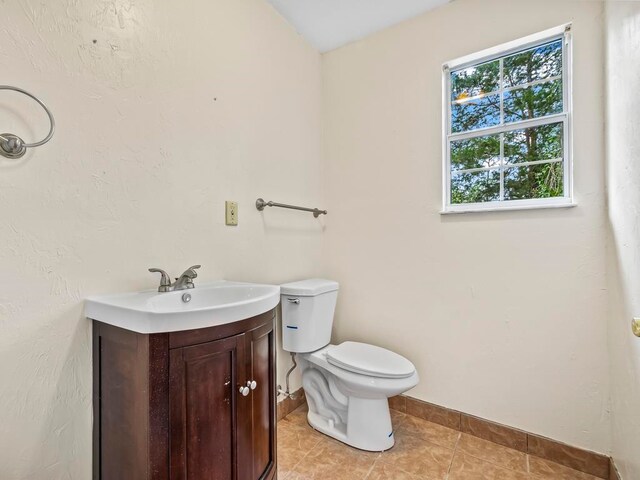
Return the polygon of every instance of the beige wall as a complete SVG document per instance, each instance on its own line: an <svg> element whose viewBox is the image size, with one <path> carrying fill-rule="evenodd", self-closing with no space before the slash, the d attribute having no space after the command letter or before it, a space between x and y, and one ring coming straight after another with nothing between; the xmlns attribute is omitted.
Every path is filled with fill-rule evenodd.
<svg viewBox="0 0 640 480"><path fill-rule="evenodd" d="M422 381L409 395L604 453L609 451L608 406L609 402L606 309L603 104L603 7L600 2L568 1L457 0L448 5L323 56L325 185L328 211L325 248L325 274L341 283L335 330L336 340L355 339L382 345L402 353L416 364ZM576 208L441 216L441 65L448 60L568 22L574 22L575 178Z"/></svg>
<svg viewBox="0 0 640 480"><path fill-rule="evenodd" d="M638 409L640 402L640 340L632 335L630 325L631 317L640 315L640 168L638 161L640 150L640 99L632 93L640 90L640 66L638 59L640 48L640 3L635 1L617 1L607 3L607 89L608 199L611 237L609 245L610 265L610 286L609 345L611 360L612 420L612 454L625 480L640 478L640 415Z"/></svg>
<svg viewBox="0 0 640 480"><path fill-rule="evenodd" d="M321 58L263 0L194 0L181 5L166 0L116 1L18 0L0 3L0 53L3 83L16 85L37 93L49 104L59 124L54 139L18 162L0 161L0 431L0 479L89 479L91 456L91 362L90 323L82 317L82 299L90 294L153 288L159 279L146 271L149 266L163 267L176 275L192 263L202 263L199 280L228 279L278 283L319 273L323 221L274 209L260 215L252 205L257 197L321 206L320 171ZM27 140L47 132L42 113L21 98L0 91L0 131L21 132ZM238 200L240 225L235 229L224 225L224 199Z"/></svg>
<svg viewBox="0 0 640 480"><path fill-rule="evenodd" d="M158 280L145 270L156 265L177 273L192 263L203 263L200 280L223 278L276 283L322 274L342 283L335 328L336 340L357 339L392 348L415 361L422 378L413 396L602 452L610 451L607 318L609 314L613 409L613 452L629 479L640 475L634 444L638 445L639 347L629 335L628 322L640 310L631 293L638 290L637 170L634 165L636 99L613 95L639 76L633 63L621 70L609 68L609 171L611 231L607 280L604 144L603 5L595 1L461 0L321 57L303 42L263 0L198 0L181 9L165 0L79 2L19 0L1 3L0 56L5 66L2 82L33 90L47 100L60 126L52 142L17 162L0 161L0 424L0 479L90 478L91 380L90 324L82 318L82 298L89 294L152 288ZM441 216L441 65L445 61L567 22L575 22L575 187L578 208ZM637 2L621 2L609 12L609 66L618 66L638 49ZM47 130L39 110L16 96L0 91L0 130L22 132L33 139ZM257 196L329 208L330 215L319 220L274 209L259 215L252 206ZM240 202L240 226L223 226L224 199ZM280 382L288 366L288 357L279 363Z"/></svg>

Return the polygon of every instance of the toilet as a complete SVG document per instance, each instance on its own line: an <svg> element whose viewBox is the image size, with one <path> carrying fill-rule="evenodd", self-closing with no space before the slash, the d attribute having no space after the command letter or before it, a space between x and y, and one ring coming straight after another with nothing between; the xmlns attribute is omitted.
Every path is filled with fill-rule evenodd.
<svg viewBox="0 0 640 480"><path fill-rule="evenodd" d="M297 354L302 371L302 382L309 408L307 421L314 429L356 448L369 451L383 451L392 447L395 443L387 398L403 393L417 385L419 378L414 366L410 361L398 354L383 348L363 343L347 341L336 345L330 344L332 327L339 285L335 281L320 279L310 279L281 285L282 327L282 346L284 350Z"/></svg>

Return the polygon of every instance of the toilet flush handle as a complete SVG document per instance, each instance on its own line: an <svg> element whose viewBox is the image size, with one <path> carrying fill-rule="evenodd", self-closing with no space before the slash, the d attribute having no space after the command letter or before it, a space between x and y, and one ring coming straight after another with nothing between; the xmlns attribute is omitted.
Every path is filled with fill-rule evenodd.
<svg viewBox="0 0 640 480"><path fill-rule="evenodd" d="M300 299L298 298L289 298L287 299L289 303L298 304L300 303Z"/></svg>

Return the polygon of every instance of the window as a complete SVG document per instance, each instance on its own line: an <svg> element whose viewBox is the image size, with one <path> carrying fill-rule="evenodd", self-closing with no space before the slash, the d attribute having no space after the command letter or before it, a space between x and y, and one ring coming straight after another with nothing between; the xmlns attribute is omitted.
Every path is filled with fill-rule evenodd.
<svg viewBox="0 0 640 480"><path fill-rule="evenodd" d="M484 210L572 206L570 127L570 46L569 27L562 27L452 62L444 67L445 103L444 168L444 213Z"/></svg>

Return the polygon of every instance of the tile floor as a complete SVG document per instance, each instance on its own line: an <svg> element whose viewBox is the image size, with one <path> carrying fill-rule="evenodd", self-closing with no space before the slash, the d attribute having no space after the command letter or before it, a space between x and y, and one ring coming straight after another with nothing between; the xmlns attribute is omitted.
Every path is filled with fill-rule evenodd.
<svg viewBox="0 0 640 480"><path fill-rule="evenodd" d="M408 415L392 410L392 418L395 430L396 445L387 452L379 453L364 452L347 446L313 430L306 422L306 406L301 406L278 423L278 480L471 480L599 480L594 477L542 459L514 450Z"/></svg>

